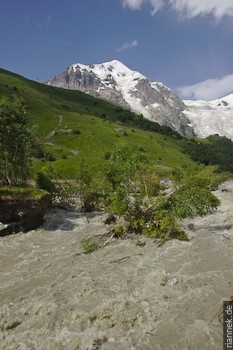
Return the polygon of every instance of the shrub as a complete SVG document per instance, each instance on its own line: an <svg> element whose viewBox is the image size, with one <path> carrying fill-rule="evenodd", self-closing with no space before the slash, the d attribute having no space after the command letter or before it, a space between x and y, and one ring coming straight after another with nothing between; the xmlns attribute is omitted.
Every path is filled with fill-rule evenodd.
<svg viewBox="0 0 233 350"><path fill-rule="evenodd" d="M107 152L104 153L103 158L105 160L109 160L111 156L111 153L107 151Z"/></svg>
<svg viewBox="0 0 233 350"><path fill-rule="evenodd" d="M56 157L50 153L46 153L45 157L47 161L55 161L56 159Z"/></svg>
<svg viewBox="0 0 233 350"><path fill-rule="evenodd" d="M72 133L78 135L82 133L78 130L78 129L74 129L73 128Z"/></svg>
<svg viewBox="0 0 233 350"><path fill-rule="evenodd" d="M219 200L210 192L209 187L211 180L211 173L205 171L189 174L183 172L179 169L173 170L173 177L175 182L173 190L169 194L159 193L159 186L158 179L149 172L146 165L146 158L138 148L132 145L117 145L113 152L106 166L106 177L112 186L112 192L109 196L109 207L112 212L123 216L125 221L125 230L130 233L144 234L150 237L164 239L178 238L183 240L188 238L179 225L179 220L188 216L199 215L204 215L214 210L219 204ZM121 235L124 231L118 227L114 235Z"/></svg>
<svg viewBox="0 0 233 350"><path fill-rule="evenodd" d="M86 239L81 240L81 244L84 251L84 254L89 254L98 249L98 245L97 244L94 240L95 239L88 238Z"/></svg>
<svg viewBox="0 0 233 350"><path fill-rule="evenodd" d="M45 190L51 193L55 190L55 186L48 176L42 172L40 172L37 174L36 183L37 181L37 186L41 189Z"/></svg>

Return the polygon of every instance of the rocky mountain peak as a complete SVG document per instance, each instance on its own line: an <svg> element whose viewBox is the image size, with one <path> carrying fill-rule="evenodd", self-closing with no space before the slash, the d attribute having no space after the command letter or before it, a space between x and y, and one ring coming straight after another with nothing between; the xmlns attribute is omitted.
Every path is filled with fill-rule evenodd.
<svg viewBox="0 0 233 350"><path fill-rule="evenodd" d="M130 69L118 60L112 60L112 61L99 64L94 64L86 65L79 63L74 64L47 82L47 84L62 88L79 90L88 94L111 101L144 116L146 118L156 122L162 125L166 125L172 128L182 134L189 135L193 135L194 133L188 119L183 113L185 106L181 99L172 92L171 90L161 83L152 81L141 73Z"/></svg>

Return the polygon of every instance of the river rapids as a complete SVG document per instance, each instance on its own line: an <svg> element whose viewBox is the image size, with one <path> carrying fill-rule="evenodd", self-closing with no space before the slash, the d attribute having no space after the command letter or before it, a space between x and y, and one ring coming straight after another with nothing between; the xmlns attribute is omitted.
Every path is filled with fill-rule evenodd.
<svg viewBox="0 0 233 350"><path fill-rule="evenodd" d="M88 237L103 234L107 229L103 222L106 216L102 213L94 213L87 215L81 213L54 209L47 214L44 227L27 233L20 233L0 238L0 350L171 350L222 350L221 306L224 300L229 300L233 293L233 181L227 181L215 193L221 201L221 205L216 212L205 217L185 220L184 225L190 239L188 242L171 240L159 248L153 240L140 236L140 240L145 246L139 246L136 238L114 240L108 245L88 255L83 254L81 240Z"/></svg>

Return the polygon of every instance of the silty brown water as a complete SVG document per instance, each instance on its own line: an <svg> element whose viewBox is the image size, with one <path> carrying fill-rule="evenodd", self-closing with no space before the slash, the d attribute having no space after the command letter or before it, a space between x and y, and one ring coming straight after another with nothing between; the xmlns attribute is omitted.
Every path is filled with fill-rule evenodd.
<svg viewBox="0 0 233 350"><path fill-rule="evenodd" d="M167 350L172 349L187 350L218 350L222 348L222 326L217 317L210 323L213 316L218 312L223 300L228 300L233 293L233 253L233 210L232 206L233 194L233 182L228 181L216 193L223 203L217 212L208 216L185 221L190 238L190 242L171 241L159 248L151 239L141 238L146 243L143 247L136 245L137 239L115 240L109 245L89 255L77 254L82 251L81 242L83 238L106 232L106 227L103 223L104 214L94 213L88 217L79 213L56 210L48 214L44 228L26 233L0 238L0 350L98 350Z"/></svg>

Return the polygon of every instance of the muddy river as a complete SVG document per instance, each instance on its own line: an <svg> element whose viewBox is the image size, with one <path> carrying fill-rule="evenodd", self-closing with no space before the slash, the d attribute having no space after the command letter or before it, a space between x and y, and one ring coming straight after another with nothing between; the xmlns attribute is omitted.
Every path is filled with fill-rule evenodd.
<svg viewBox="0 0 233 350"><path fill-rule="evenodd" d="M11 350L171 350L218 350L222 349L222 325L217 317L211 320L220 309L224 300L229 300L233 293L233 182L229 181L223 184L215 193L223 203L216 212L205 217L186 220L184 224L190 238L190 242L170 241L161 247L157 247L154 241L143 237L144 246L139 246L136 239L115 240L105 247L88 255L82 253L81 239L106 232L106 227L103 223L105 215L98 213L87 215L55 209L47 214L45 225L41 229L0 238L0 350Z"/></svg>

